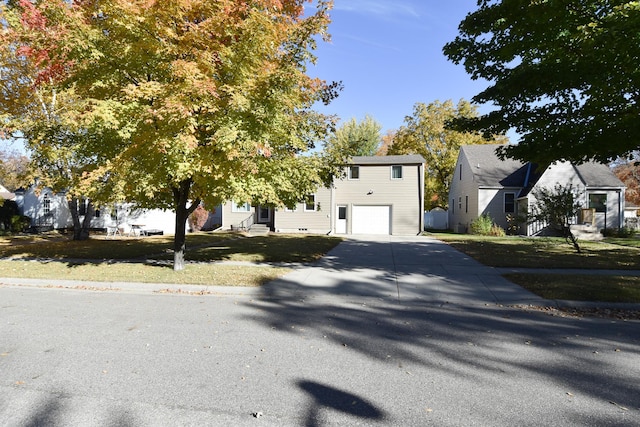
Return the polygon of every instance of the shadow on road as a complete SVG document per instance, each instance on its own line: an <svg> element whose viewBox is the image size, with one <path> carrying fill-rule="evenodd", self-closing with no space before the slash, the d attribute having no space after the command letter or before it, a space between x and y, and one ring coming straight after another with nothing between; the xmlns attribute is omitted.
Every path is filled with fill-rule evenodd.
<svg viewBox="0 0 640 427"><path fill-rule="evenodd" d="M299 381L297 385L311 397L312 401L308 408L305 422L305 426L310 427L315 427L320 425L317 420L319 419L321 411L325 409L333 410L365 420L371 420L379 421L385 418L384 412L362 398L351 393L336 389L336 388L311 381Z"/></svg>

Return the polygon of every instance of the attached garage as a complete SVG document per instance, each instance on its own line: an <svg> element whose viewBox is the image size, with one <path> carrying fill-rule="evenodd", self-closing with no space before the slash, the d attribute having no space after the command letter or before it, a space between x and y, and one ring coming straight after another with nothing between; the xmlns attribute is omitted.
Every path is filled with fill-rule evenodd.
<svg viewBox="0 0 640 427"><path fill-rule="evenodd" d="M387 235L391 234L391 206L387 205L375 206L362 206L354 205L352 208L352 234L368 234Z"/></svg>

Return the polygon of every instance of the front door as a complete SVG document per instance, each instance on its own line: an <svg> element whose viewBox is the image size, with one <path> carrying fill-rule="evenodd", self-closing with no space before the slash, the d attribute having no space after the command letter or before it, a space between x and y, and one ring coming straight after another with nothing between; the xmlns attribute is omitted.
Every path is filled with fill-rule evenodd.
<svg viewBox="0 0 640 427"><path fill-rule="evenodd" d="M262 224L269 223L271 219L271 211L270 207L258 206L258 220L257 222Z"/></svg>
<svg viewBox="0 0 640 427"><path fill-rule="evenodd" d="M336 219L336 234L347 234L347 206L337 206Z"/></svg>

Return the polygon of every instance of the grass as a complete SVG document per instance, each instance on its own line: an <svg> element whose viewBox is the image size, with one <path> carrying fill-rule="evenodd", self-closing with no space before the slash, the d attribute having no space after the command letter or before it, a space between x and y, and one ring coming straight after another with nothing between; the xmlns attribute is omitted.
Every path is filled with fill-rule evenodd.
<svg viewBox="0 0 640 427"><path fill-rule="evenodd" d="M504 276L511 281L547 299L556 300L591 301L621 303L640 303L640 277L618 276L580 275L545 274L508 274Z"/></svg>
<svg viewBox="0 0 640 427"><path fill-rule="evenodd" d="M53 233L49 235L36 236L0 237L0 257L11 257L11 261L0 261L0 276L45 279L57 278L74 280L121 281L185 284L237 286L258 286L291 271L286 268L255 265L226 265L211 263L217 261L245 261L257 263L275 262L288 263L310 262L318 259L342 240L334 237L309 235L273 235L249 238L241 235L228 233L195 233L187 236L186 260L198 262L187 265L184 271L174 272L170 266L172 258L172 236L158 236L139 238L106 239L102 236L83 241L70 241L67 237ZM155 263L141 262L145 259L160 260Z"/></svg>
<svg viewBox="0 0 640 427"><path fill-rule="evenodd" d="M603 302L640 303L640 277L592 275L588 274L590 269L604 269L633 270L640 269L640 241L636 239L608 239L604 242L579 242L584 253L578 255L564 239L557 238L487 237L483 236L438 233L433 235L487 266L500 267L555 269L567 268L584 270L584 274L575 275L557 274L521 273L504 275L507 279L544 298L564 300Z"/></svg>
<svg viewBox="0 0 640 427"><path fill-rule="evenodd" d="M580 242L583 253L579 254L561 238L548 238L496 237L454 234L436 234L435 237L446 242L457 249L467 254L485 265L496 267L504 267L527 268L531 267L556 269L561 268L596 269L619 269L623 270L640 269L640 247L628 246L604 242Z"/></svg>

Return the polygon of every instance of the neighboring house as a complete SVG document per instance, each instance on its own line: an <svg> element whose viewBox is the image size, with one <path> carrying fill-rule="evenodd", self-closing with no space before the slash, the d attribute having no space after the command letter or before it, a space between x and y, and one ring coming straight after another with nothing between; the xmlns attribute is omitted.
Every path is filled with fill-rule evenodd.
<svg viewBox="0 0 640 427"><path fill-rule="evenodd" d="M175 214L170 211L156 209L152 210L137 209L131 204L115 204L95 211L94 216L91 220L91 228L103 230L113 227L119 228L123 234L129 233L134 226L144 230L152 230L166 234L173 234L175 230ZM34 186L30 186L27 190L16 190L16 202L21 213L31 218L31 226L40 229L58 229L71 228L73 223L65 193L56 193L47 187L39 190ZM79 200L79 212L82 221L86 213L87 200Z"/></svg>
<svg viewBox="0 0 640 427"><path fill-rule="evenodd" d="M424 171L424 159L418 155L404 155L402 156L367 156L353 157L350 165L345 168L345 177L334 182L331 188L320 188L313 194L308 195L292 209L281 208L277 209L246 204L239 206L232 202L224 204L222 210L222 229L248 229L254 224L264 224L272 231L285 233L298 232L330 234L350 234L415 235L423 231Z"/></svg>
<svg viewBox="0 0 640 427"><path fill-rule="evenodd" d="M640 229L640 207L632 203L627 201L625 206L624 215L624 224L625 226L636 230Z"/></svg>
<svg viewBox="0 0 640 427"><path fill-rule="evenodd" d="M4 199L5 200L15 201L16 195L15 197L15 193L13 193L6 189L4 186L0 185L0 198Z"/></svg>
<svg viewBox="0 0 640 427"><path fill-rule="evenodd" d="M532 163L524 163L511 159L500 160L494 152L499 145L469 145L461 147L451 185L449 199L449 223L455 232L468 232L470 223L482 214L489 214L495 223L506 230L509 225L507 218L528 212L537 203L533 195L536 189L541 188L553 189L556 184L567 185L572 184L582 198L583 214L579 221L588 222L598 229L622 227L625 208L625 186L606 165L592 162L576 165L566 162L556 162L545 168L541 168ZM519 229L520 234L535 235L542 231L542 226L530 224Z"/></svg>

